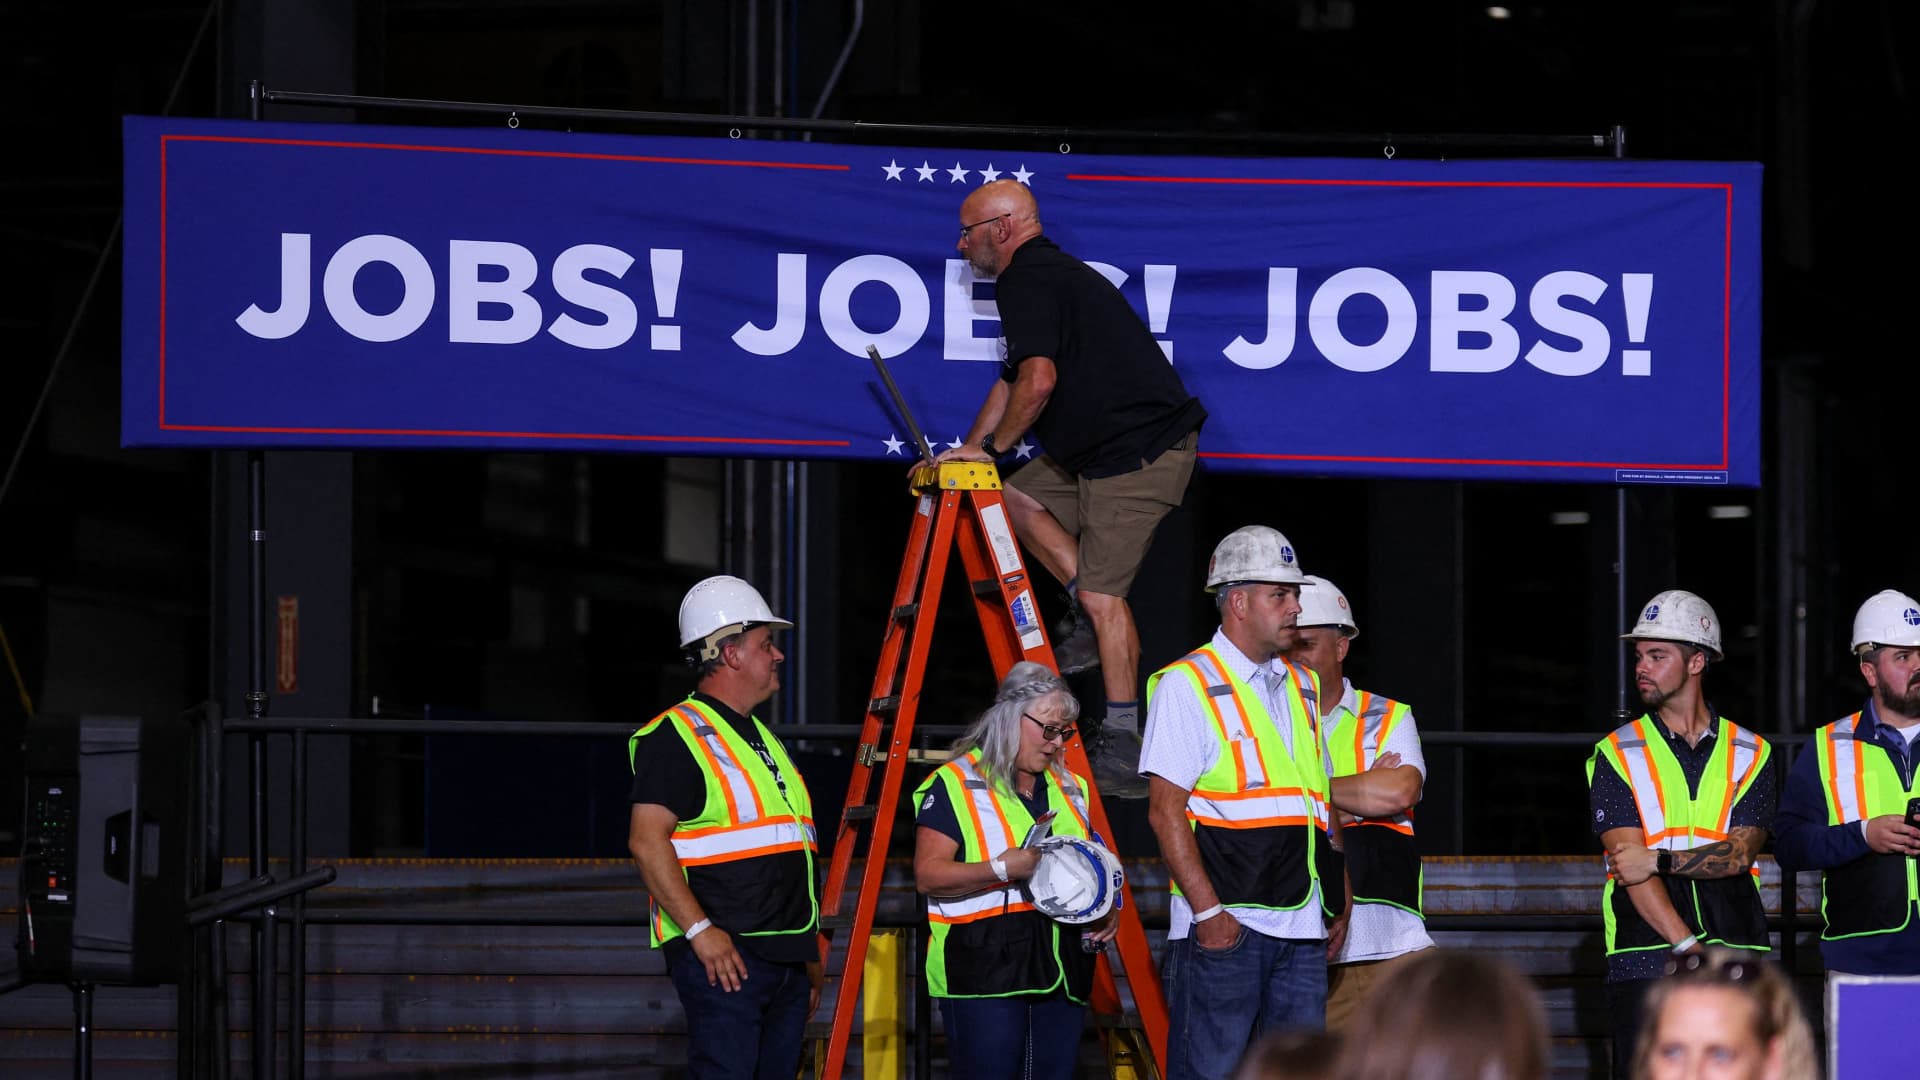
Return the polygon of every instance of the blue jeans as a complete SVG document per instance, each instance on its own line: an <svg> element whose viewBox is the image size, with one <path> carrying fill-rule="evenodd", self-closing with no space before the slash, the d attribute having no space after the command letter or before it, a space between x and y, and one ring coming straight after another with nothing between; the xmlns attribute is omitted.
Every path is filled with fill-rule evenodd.
<svg viewBox="0 0 1920 1080"><path fill-rule="evenodd" d="M948 1041L949 1075L981 1080L1070 1080L1075 1076L1079 1046L1086 1009L1058 993L1044 997L974 998L937 998Z"/></svg>
<svg viewBox="0 0 1920 1080"><path fill-rule="evenodd" d="M811 986L804 964L773 964L744 949L738 950L749 974L738 991L728 992L718 985L709 985L704 966L690 948L673 950L669 955L669 973L685 1012L688 1028L688 1075L696 1080L795 1080L802 1052Z"/></svg>
<svg viewBox="0 0 1920 1080"><path fill-rule="evenodd" d="M1228 1080L1250 1045L1266 1032L1288 1029L1324 1029L1327 986L1326 942L1273 938L1242 928L1238 941L1224 950L1201 950L1191 937L1169 942L1161 973L1170 1013L1169 1047L1166 1080Z"/></svg>

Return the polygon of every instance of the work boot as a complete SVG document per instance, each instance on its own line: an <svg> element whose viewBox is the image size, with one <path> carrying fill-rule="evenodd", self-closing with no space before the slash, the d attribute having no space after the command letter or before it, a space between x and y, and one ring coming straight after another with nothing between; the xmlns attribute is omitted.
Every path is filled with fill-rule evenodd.
<svg viewBox="0 0 1920 1080"><path fill-rule="evenodd" d="M1076 600L1065 614L1055 623L1053 651L1058 669L1061 675L1075 674L1098 666L1100 662L1097 640L1092 626Z"/></svg>
<svg viewBox="0 0 1920 1080"><path fill-rule="evenodd" d="M1142 750L1140 737L1130 730L1103 727L1083 733L1083 740L1091 763L1092 779L1103 799L1142 799L1148 795L1148 782L1137 772Z"/></svg>

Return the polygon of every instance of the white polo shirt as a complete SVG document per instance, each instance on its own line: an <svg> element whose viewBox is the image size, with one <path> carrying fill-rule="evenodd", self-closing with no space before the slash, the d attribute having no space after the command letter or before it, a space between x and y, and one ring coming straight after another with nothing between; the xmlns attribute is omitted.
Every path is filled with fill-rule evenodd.
<svg viewBox="0 0 1920 1080"><path fill-rule="evenodd" d="M1381 960L1434 946L1423 920L1412 913L1390 904L1359 903L1354 905L1346 940L1331 962L1344 963ZM1418 768L1424 785L1427 774L1423 753L1411 709L1389 731L1384 745L1368 742L1365 748L1370 754L1378 748L1379 753L1393 752L1400 756L1402 764ZM1335 710L1323 717L1323 731L1329 731L1358 713L1358 696L1350 680L1343 679L1343 695Z"/></svg>
<svg viewBox="0 0 1920 1080"><path fill-rule="evenodd" d="M1211 716L1189 678L1162 678L1148 704L1139 774L1154 775L1190 792L1200 778L1213 767L1221 748ZM1252 687L1290 753L1294 750L1287 702L1289 671L1278 659L1260 665L1248 658L1218 629L1210 642L1229 671ZM1248 929L1271 937L1298 940L1325 940L1326 932L1317 883L1305 904L1291 912L1239 906L1232 913ZM1182 896L1171 895L1169 941L1187 937L1192 927L1192 909ZM1320 754L1323 765L1331 761L1323 743Z"/></svg>

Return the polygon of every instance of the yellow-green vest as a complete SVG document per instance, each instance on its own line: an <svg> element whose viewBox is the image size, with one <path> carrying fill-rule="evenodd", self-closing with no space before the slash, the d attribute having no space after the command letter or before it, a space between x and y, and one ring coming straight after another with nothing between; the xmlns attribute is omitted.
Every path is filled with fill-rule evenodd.
<svg viewBox="0 0 1920 1080"><path fill-rule="evenodd" d="M1204 868L1220 900L1226 906L1294 910L1308 903L1322 877L1338 882L1338 856L1328 841L1328 781L1317 720L1318 681L1309 669L1281 660L1288 672L1286 699L1292 746L1291 753L1258 694L1208 645L1151 675L1147 685L1149 707L1161 681L1169 677L1187 679L1210 719L1219 751L1211 768L1196 780L1186 810ZM1319 889L1323 908L1332 916L1344 909L1344 888Z"/></svg>
<svg viewBox="0 0 1920 1080"><path fill-rule="evenodd" d="M1691 794L1683 768L1651 717L1644 716L1617 729L1597 745L1586 766L1591 787L1595 760L1603 756L1633 792L1647 848L1683 852L1728 840L1732 809L1770 763L1771 746L1762 738L1721 717L1714 746L1700 778L1697 795ZM1757 862L1746 873L1720 879L1694 879L1676 875L1661 877L1674 908L1700 942L1765 952L1769 947ZM1671 944L1638 914L1628 894L1609 874L1602 893L1607 955L1671 948Z"/></svg>
<svg viewBox="0 0 1920 1080"><path fill-rule="evenodd" d="M755 749L706 705L691 697L649 721L629 738L630 768L640 739L667 723L679 735L700 767L707 791L701 814L678 823L670 838L690 888L709 920L733 936L759 937L815 933L819 922L814 867L817 842L810 797L801 775L778 740L757 718L750 718L786 783L785 791ZM650 902L650 937L654 948L684 932L657 902ZM799 860L771 857L798 853Z"/></svg>
<svg viewBox="0 0 1920 1080"><path fill-rule="evenodd" d="M1364 818L1346 824L1343 830L1345 860L1355 903L1389 904L1422 917L1423 868L1415 842L1411 809L1388 817ZM1335 777L1361 774L1372 768L1396 726L1411 712L1407 705L1385 697L1356 690L1357 713L1338 712L1326 735L1332 770Z"/></svg>
<svg viewBox="0 0 1920 1080"><path fill-rule="evenodd" d="M929 995L938 998L978 998L1051 993L1062 989L1071 1000L1085 1003L1091 985L1094 957L1082 950L1077 926L1063 926L1033 908L1017 882L959 897L928 897L930 939L925 969ZM1024 844L1035 822L1021 798L982 774L978 749L943 765L915 790L914 805L920 805L931 788L941 784L961 828L959 862L977 863ZM1085 778L1068 772L1066 782L1051 768L1041 777L1054 815L1049 827L1052 835L1089 838Z"/></svg>
<svg viewBox="0 0 1920 1080"><path fill-rule="evenodd" d="M1916 871L1916 860L1908 856L1873 852L1842 866L1827 869L1823 874L1823 939L1830 940L1895 932L1906 928L1920 899L1920 877ZM1814 737L1829 825L1841 825L1886 815L1905 816L1908 800L1920 794L1920 769L1914 787L1903 787L1898 770L1883 748L1856 737L1861 715L1856 713L1818 731Z"/></svg>

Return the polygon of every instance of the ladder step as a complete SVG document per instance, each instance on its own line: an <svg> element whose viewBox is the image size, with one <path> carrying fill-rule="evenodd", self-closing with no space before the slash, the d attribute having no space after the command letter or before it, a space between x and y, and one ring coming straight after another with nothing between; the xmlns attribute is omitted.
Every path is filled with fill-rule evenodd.
<svg viewBox="0 0 1920 1080"><path fill-rule="evenodd" d="M854 923L854 915L822 915L819 920L820 927L824 930L852 929Z"/></svg>
<svg viewBox="0 0 1920 1080"><path fill-rule="evenodd" d="M988 596L1000 594L1001 588L998 578L970 582L972 590L978 596Z"/></svg>
<svg viewBox="0 0 1920 1080"><path fill-rule="evenodd" d="M868 713L883 715L891 715L896 712L901 702L901 697L896 695L869 700Z"/></svg>
<svg viewBox="0 0 1920 1080"><path fill-rule="evenodd" d="M877 815L877 806L870 804L863 804L843 808L843 821L849 822L866 821L872 821Z"/></svg>
<svg viewBox="0 0 1920 1080"><path fill-rule="evenodd" d="M903 624L911 623L918 615L920 608L920 604L916 602L902 605L894 608L891 614L893 621Z"/></svg>

